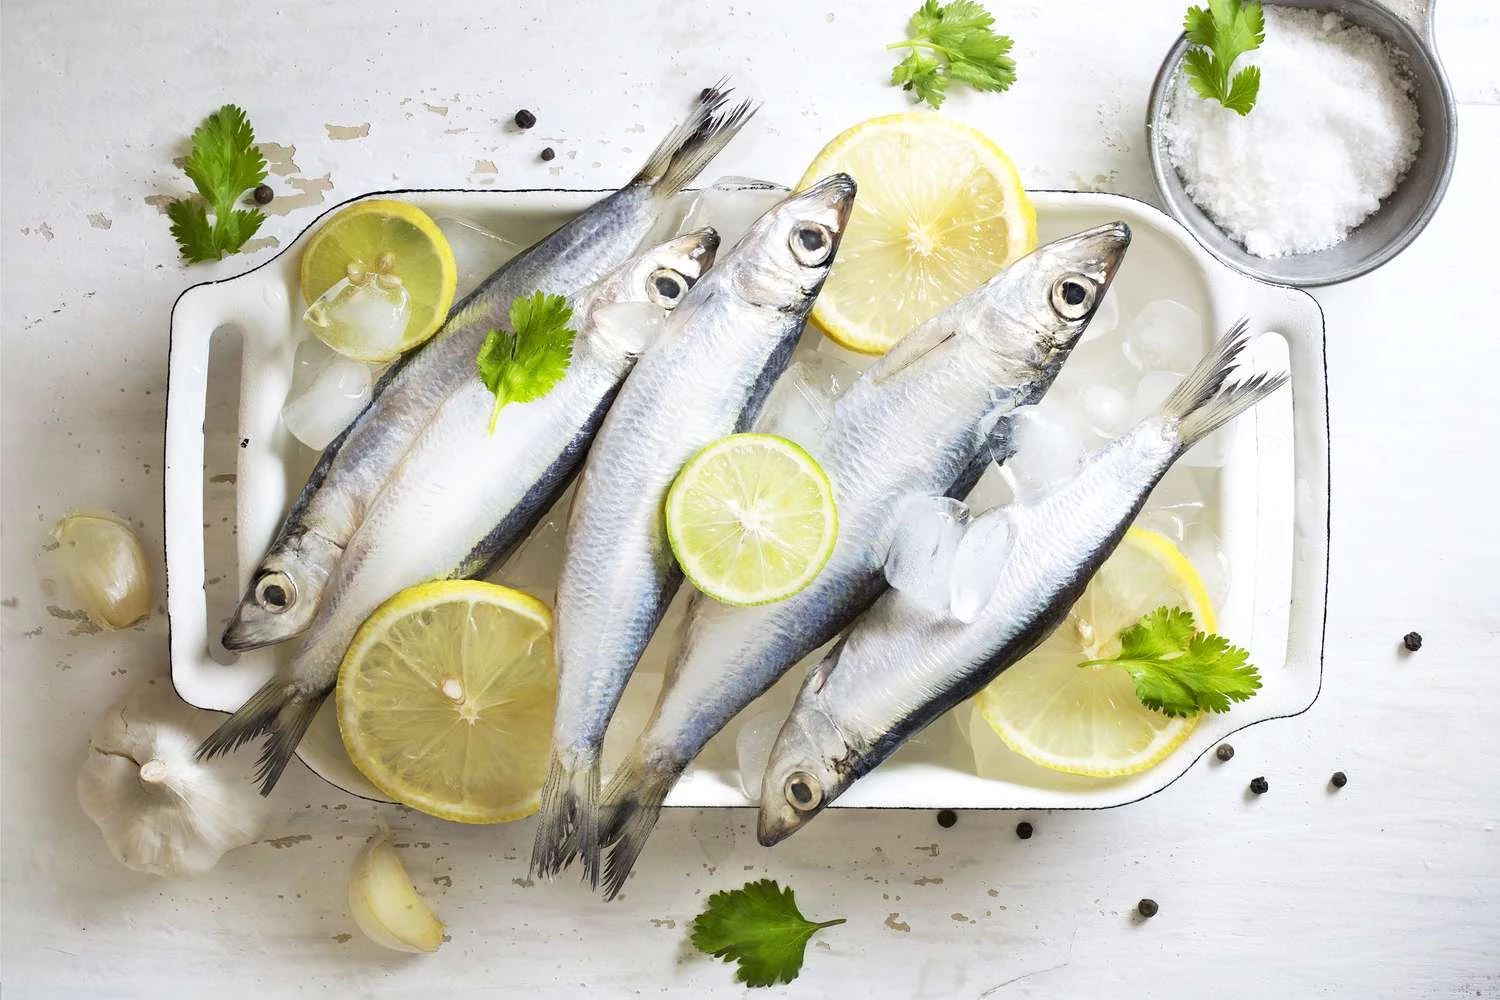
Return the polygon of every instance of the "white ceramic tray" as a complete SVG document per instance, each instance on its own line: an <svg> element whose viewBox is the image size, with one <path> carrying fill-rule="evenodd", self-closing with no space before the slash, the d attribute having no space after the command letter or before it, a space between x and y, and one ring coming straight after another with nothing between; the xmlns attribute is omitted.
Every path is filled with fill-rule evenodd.
<svg viewBox="0 0 1500 1000"><path fill-rule="evenodd" d="M1219 496L1209 498L1233 576L1220 618L1220 631L1248 647L1265 680L1260 694L1225 715L1208 717L1164 764L1130 779L1096 780L1053 774L1020 761L998 778L978 778L951 755L905 754L865 778L835 805L844 807L1097 808L1133 802L1168 785L1206 751L1240 727L1305 711L1321 686L1328 537L1328 433L1323 319L1315 301L1304 292L1251 279L1215 260L1179 225L1150 206L1119 195L1034 191L1042 241L1118 218L1130 223L1135 237L1112 293L1144 300L1167 295L1198 309L1216 334L1247 314L1254 330L1280 333L1256 343L1258 363L1291 368L1293 392L1279 394L1227 428ZM230 583L243 585L316 457L287 433L278 417L290 383L301 310L296 286L299 251L321 218L268 262L238 277L195 286L182 294L172 314L165 468L167 595L173 685L185 700L200 707L227 712L239 706L295 647L295 641L231 658L212 651L226 606L211 620L205 589L205 424L211 337L226 326L237 330L242 342L235 507L237 566L229 568ZM431 191L386 192L418 204L435 216L469 219L524 243L539 237L601 196L593 191ZM720 736L673 792L668 805L739 806L751 804L738 785L731 737ZM379 797L348 761L327 705L298 750L304 762L327 780L356 794ZM564 515L555 510L539 531L555 533Z"/></svg>

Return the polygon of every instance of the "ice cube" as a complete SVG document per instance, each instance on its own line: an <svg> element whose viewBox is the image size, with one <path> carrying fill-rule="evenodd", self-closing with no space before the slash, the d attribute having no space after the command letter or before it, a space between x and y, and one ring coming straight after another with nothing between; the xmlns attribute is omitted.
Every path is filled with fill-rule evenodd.
<svg viewBox="0 0 1500 1000"><path fill-rule="evenodd" d="M1099 443L1099 439L1112 440L1129 427L1131 394L1138 376L1122 355L1118 339L1111 338L1077 347L1063 366L1054 386L1044 399L1062 407L1063 412L1096 437L1090 445Z"/></svg>
<svg viewBox="0 0 1500 1000"><path fill-rule="evenodd" d="M1081 337L1079 343L1083 344L1103 339L1117 333L1120 316L1119 293L1112 289L1106 291L1087 327Z"/></svg>
<svg viewBox="0 0 1500 1000"><path fill-rule="evenodd" d="M950 588L954 559L970 519L967 504L947 498L914 497L907 500L899 513L896 532L884 569L887 582L914 602L929 609L946 611L950 603Z"/></svg>
<svg viewBox="0 0 1500 1000"><path fill-rule="evenodd" d="M768 397L756 426L756 431L786 437L816 455L831 415L833 403L859 373L842 360L813 351L801 351L793 360Z"/></svg>
<svg viewBox="0 0 1500 1000"><path fill-rule="evenodd" d="M1228 596L1232 579L1229 561L1217 533L1206 523L1198 522L1186 525L1180 547L1183 554L1197 571L1203 582L1212 604L1216 608L1222 608Z"/></svg>
<svg viewBox="0 0 1500 1000"><path fill-rule="evenodd" d="M454 216L438 216L435 221L447 239L454 255L457 268L457 298L461 298L523 249L522 245L469 220Z"/></svg>
<svg viewBox="0 0 1500 1000"><path fill-rule="evenodd" d="M1179 375L1186 375L1202 357L1204 349L1204 326L1200 315L1177 301L1158 298L1144 306L1125 330L1123 348L1126 358L1142 372L1167 372Z"/></svg>
<svg viewBox="0 0 1500 1000"><path fill-rule="evenodd" d="M1046 401L1037 405L1020 407L1013 416L1013 440L1016 450L1003 467L1009 477L1014 494L1019 498L1036 496L1072 478L1085 454L1085 447L1074 424L1064 415L1062 406L1054 402L1051 406Z"/></svg>
<svg viewBox="0 0 1500 1000"><path fill-rule="evenodd" d="M757 219L791 192L789 188L772 182L737 176L726 176L699 192L692 202L679 229L680 234L711 225L720 235L722 252L735 245Z"/></svg>
<svg viewBox="0 0 1500 1000"><path fill-rule="evenodd" d="M925 728L907 740L890 758L891 763L921 763L967 769L969 753L963 730L962 715L968 710L964 704L956 709L945 713Z"/></svg>
<svg viewBox="0 0 1500 1000"><path fill-rule="evenodd" d="M750 716L740 725L735 741L737 770L741 789L752 802L759 802L763 778L775 741L786 718L786 713L778 711L761 711Z"/></svg>
<svg viewBox="0 0 1500 1000"><path fill-rule="evenodd" d="M362 354L367 356L394 355L400 348L411 313L410 295L398 278L386 275L375 276L363 275L356 281L347 276L339 280L305 310L304 321L313 332L331 346L357 339Z"/></svg>
<svg viewBox="0 0 1500 1000"><path fill-rule="evenodd" d="M282 421L290 433L309 448L321 451L351 422L371 398L373 378L371 366L339 355L315 337L307 337L299 344L295 352L292 386L282 410Z"/></svg>
<svg viewBox="0 0 1500 1000"><path fill-rule="evenodd" d="M999 465L991 464L980 477L974 488L969 492L966 501L974 512L983 512L1010 502L1015 496L1007 475Z"/></svg>

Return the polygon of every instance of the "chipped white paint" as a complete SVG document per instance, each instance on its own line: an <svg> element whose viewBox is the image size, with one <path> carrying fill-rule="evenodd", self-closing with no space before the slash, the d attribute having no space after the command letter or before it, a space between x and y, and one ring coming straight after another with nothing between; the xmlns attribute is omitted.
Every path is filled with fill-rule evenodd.
<svg viewBox="0 0 1500 1000"><path fill-rule="evenodd" d="M413 959L380 952L354 932L343 901L348 864L374 827L375 807L333 792L298 768L277 789L272 834L197 882L166 884L117 867L72 798L88 724L124 688L166 670L163 617L116 636L81 632L70 596L41 559L50 524L75 504L117 509L158 552L167 315L187 283L239 273L274 250L186 269L177 264L158 200L192 190L173 164L192 126L220 100L235 100L286 155L262 237L286 243L329 203L375 188L464 185L476 160L492 159L507 185L605 186L633 170L642 141L679 115L688 94L728 70L766 98L766 109L718 167L724 173L793 178L833 131L860 117L902 109L885 53L913 2L671 6L458 3L377 8L340 0L280 13L263 6L171 0L142 12L21 0L5 5L3 64L3 364L3 582L0 586L4 760L1 819L0 970L6 997L243 995L509 992L531 997L641 995L745 996L726 966L695 956L684 943L689 921L709 892L765 873L793 885L806 912L851 919L821 935L789 996L929 997L1492 997L1500 995L1500 758L1491 735L1500 727L1494 452L1500 421L1491 386L1500 358L1485 291L1464 285L1489 256L1500 107L1463 107L1459 164L1447 205L1415 246L1381 272L1318 294L1328 313L1335 473L1328 664L1321 701L1306 715L1238 733L1231 763L1200 765L1162 795L1101 813L967 814L945 831L928 812L829 815L773 852L757 847L750 812L674 811L664 819L622 901L604 906L573 884L533 885L523 876L532 824L478 830L388 810L405 861L453 935L438 955ZM1016 40L1022 80L1005 96L955 95L944 111L984 127L1012 152L1033 187L1091 185L1150 195L1139 130L1150 78L1181 17L1181 2L1022 1L991 5ZM1500 102L1492 4L1440 0L1439 42L1461 100ZM330 140L326 123L371 123L359 141ZM1144 894L1162 903L1159 916L1141 923L1129 909ZM535 135L508 125L522 105L539 115ZM1428 638L1414 657L1395 650L1409 627ZM1242 789L1262 773L1272 791L1253 800ZM1338 793L1325 784L1335 767L1351 777ZM1023 817L1037 828L1026 842L1012 832ZM570 154L542 164L539 144Z"/></svg>

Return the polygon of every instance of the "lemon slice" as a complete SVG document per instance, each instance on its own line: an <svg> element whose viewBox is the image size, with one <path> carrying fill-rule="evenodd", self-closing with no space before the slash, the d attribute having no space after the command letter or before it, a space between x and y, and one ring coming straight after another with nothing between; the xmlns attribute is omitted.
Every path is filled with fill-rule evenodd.
<svg viewBox="0 0 1500 1000"><path fill-rule="evenodd" d="M317 335L334 350L357 360L375 363L388 361L428 339L441 327L453 303L457 279L456 261L445 235L424 211L408 203L385 199L371 199L355 203L332 217L315 232L301 256L300 277L303 298L310 306L341 281L384 281L387 286L404 288L409 300L409 313L404 331L396 338L377 334L357 321L334 319L317 327Z"/></svg>
<svg viewBox="0 0 1500 1000"><path fill-rule="evenodd" d="M409 588L388 599L360 628L341 664L336 691L337 716L345 747L358 769L380 790L401 803L441 818L469 823L499 823L520 818L536 811L548 761L556 688L550 612L545 604L519 591L478 581L438 581Z"/></svg>
<svg viewBox="0 0 1500 1000"><path fill-rule="evenodd" d="M1146 708L1135 696L1134 682L1123 666L1078 667L1081 661L1119 655L1119 633L1163 605L1190 609L1198 628L1212 632L1218 626L1209 597L1195 568L1165 536L1144 529L1131 528L1113 555L1104 563L1062 625L1032 652L989 684L975 699L979 712L1011 750L1042 766L1069 773L1097 777L1119 777L1144 771L1161 761L1187 738L1200 717L1173 718Z"/></svg>
<svg viewBox="0 0 1500 1000"><path fill-rule="evenodd" d="M803 176L801 187L838 170L854 175L860 189L834 265L811 315L836 343L856 351L879 355L920 324L971 291L1036 246L1036 213L1011 159L984 133L935 114L916 112L873 118L850 128L824 147Z"/></svg>
<svg viewBox="0 0 1500 1000"><path fill-rule="evenodd" d="M671 486L666 502L666 524L670 545L687 577L705 594L724 603L738 605L764 604L788 598L811 583L831 555L837 536L837 514L831 484L820 466L801 448L785 438L749 433L729 436L705 447L684 466Z"/></svg>

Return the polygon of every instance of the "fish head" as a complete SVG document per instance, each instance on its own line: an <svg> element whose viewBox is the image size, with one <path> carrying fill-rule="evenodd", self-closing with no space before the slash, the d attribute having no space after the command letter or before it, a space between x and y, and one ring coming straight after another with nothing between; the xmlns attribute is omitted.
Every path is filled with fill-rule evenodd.
<svg viewBox="0 0 1500 1000"><path fill-rule="evenodd" d="M821 683L822 668L811 674L774 743L763 778L758 821L758 839L763 846L772 846L789 836L819 813L856 779L847 763L850 751L837 725L819 706L816 689Z"/></svg>
<svg viewBox="0 0 1500 1000"><path fill-rule="evenodd" d="M853 207L856 189L852 176L838 172L779 202L754 223L720 265L735 295L754 305L785 310L807 310L820 289L834 260Z"/></svg>
<svg viewBox="0 0 1500 1000"><path fill-rule="evenodd" d="M1015 262L990 280L981 292L962 301L980 314L968 317L962 327L1010 370L1033 371L1057 366L1075 346L1094 315L1119 268L1131 239L1130 227L1125 222L1112 222L1045 244Z"/></svg>
<svg viewBox="0 0 1500 1000"><path fill-rule="evenodd" d="M649 247L616 268L575 300L575 308L585 319L577 325L584 345L624 363L646 350L659 334L668 316L713 263L721 240L714 229L705 227Z"/></svg>
<svg viewBox="0 0 1500 1000"><path fill-rule="evenodd" d="M258 567L223 633L222 644L231 651L246 651L285 640L299 634L309 626L316 612L327 574L316 567L337 562L337 552L322 550L332 544L309 532L289 537L267 554Z"/></svg>

